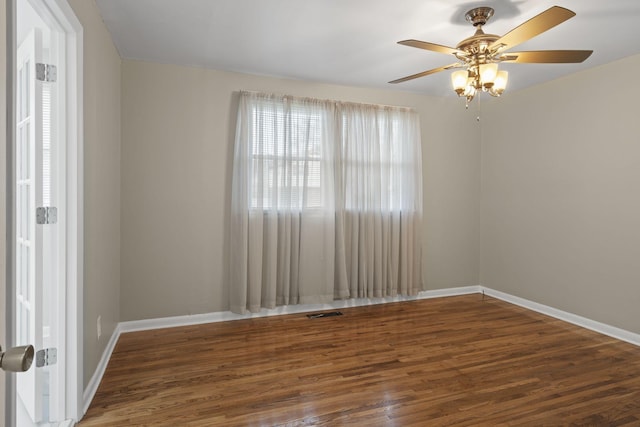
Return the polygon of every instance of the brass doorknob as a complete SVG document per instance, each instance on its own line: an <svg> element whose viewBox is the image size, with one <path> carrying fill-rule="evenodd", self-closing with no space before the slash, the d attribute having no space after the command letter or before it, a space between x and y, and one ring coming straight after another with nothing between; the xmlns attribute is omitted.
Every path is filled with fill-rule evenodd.
<svg viewBox="0 0 640 427"><path fill-rule="evenodd" d="M31 344L26 346L19 346L3 351L0 346L0 368L6 371L17 372L26 372L30 367L33 361L34 355L34 348Z"/></svg>

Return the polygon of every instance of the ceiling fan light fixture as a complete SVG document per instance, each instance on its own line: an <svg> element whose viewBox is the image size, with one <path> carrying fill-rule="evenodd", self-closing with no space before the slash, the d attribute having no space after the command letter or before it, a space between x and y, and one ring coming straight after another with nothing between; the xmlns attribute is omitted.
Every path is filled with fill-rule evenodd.
<svg viewBox="0 0 640 427"><path fill-rule="evenodd" d="M491 88L494 84L494 82L498 73L498 63L487 63L479 65L479 70L481 83L484 88Z"/></svg>
<svg viewBox="0 0 640 427"><path fill-rule="evenodd" d="M508 80L508 72L503 70L498 71L498 72L494 81L494 84L492 88L492 91L496 93L496 96L499 96L505 91Z"/></svg>
<svg viewBox="0 0 640 427"><path fill-rule="evenodd" d="M502 62L517 63L581 63L591 55L591 50L553 50L514 52L508 50L558 25L575 16L574 12L560 6L553 6L501 36L485 33L482 28L493 15L494 11L491 7L477 7L467 12L465 17L476 29L475 34L461 41L455 48L412 39L398 42L399 44L452 55L460 62L429 70L391 81L390 83L400 83L454 68L464 67L465 69L456 71L451 74L452 89L461 97L465 97L468 105L475 95L484 92L496 97L501 95L506 88L508 80L508 72L498 70L498 64Z"/></svg>
<svg viewBox="0 0 640 427"><path fill-rule="evenodd" d="M474 98L479 91L486 92L493 96L498 97L505 91L508 80L508 72L503 70L498 70L498 63L489 63L476 66L472 66L465 70L454 71L451 75L451 80L453 88L457 95L466 98L468 103Z"/></svg>
<svg viewBox="0 0 640 427"><path fill-rule="evenodd" d="M468 86L468 82L469 78L467 70L460 70L454 71L451 75L451 80L454 91L460 96L464 93L467 86Z"/></svg>
<svg viewBox="0 0 640 427"><path fill-rule="evenodd" d="M473 84L471 83L469 83L469 84L465 89L463 93L463 97L464 96L469 100L473 99L477 91L477 90Z"/></svg>

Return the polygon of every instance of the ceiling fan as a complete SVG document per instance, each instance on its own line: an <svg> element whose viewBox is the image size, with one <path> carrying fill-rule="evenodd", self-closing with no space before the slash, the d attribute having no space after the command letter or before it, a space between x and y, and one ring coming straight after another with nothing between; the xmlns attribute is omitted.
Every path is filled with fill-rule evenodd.
<svg viewBox="0 0 640 427"><path fill-rule="evenodd" d="M465 19L477 28L474 35L461 41L455 48L412 39L397 42L400 44L441 53L454 55L459 62L418 73L389 82L395 84L415 79L442 71L459 68L465 68L452 73L452 85L458 96L466 96L468 105L478 91L483 91L495 96L500 96L506 87L508 76L507 71L498 71L498 64L502 62L509 63L581 63L592 54L593 50L553 50L508 52L506 51L552 28L576 15L573 11L557 6L553 6L501 36L484 33L482 28L494 14L494 9L487 7L479 7L472 9L465 14Z"/></svg>

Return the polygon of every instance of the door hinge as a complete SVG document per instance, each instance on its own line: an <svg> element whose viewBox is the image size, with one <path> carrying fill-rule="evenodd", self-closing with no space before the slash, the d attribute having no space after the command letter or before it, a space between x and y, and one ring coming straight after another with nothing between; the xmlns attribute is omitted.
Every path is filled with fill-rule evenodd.
<svg viewBox="0 0 640 427"><path fill-rule="evenodd" d="M47 349L43 349L36 352L36 367L41 367L48 366L56 364L57 360L57 348L49 348Z"/></svg>
<svg viewBox="0 0 640 427"><path fill-rule="evenodd" d="M36 210L36 224L57 224L57 207L38 207Z"/></svg>
<svg viewBox="0 0 640 427"><path fill-rule="evenodd" d="M57 67L54 65L40 63L36 63L36 80L44 82L56 82L57 78Z"/></svg>

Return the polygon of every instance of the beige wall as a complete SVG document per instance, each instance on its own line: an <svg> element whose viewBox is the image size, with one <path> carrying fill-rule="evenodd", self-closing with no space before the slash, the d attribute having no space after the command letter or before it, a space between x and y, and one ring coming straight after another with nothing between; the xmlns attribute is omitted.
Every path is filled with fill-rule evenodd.
<svg viewBox="0 0 640 427"><path fill-rule="evenodd" d="M464 106L452 98L436 99L407 93L338 86L134 61L124 61L122 79L122 164L121 321L228 310L228 282L225 278L227 264L227 227L236 107L238 90L252 90L360 102L408 106L416 108L421 115L423 138L426 248L424 258L426 285L429 289L478 284L479 202L479 149L475 121L459 122L458 118L464 117Z"/></svg>
<svg viewBox="0 0 640 427"><path fill-rule="evenodd" d="M69 0L73 9L84 29L84 381L85 387L93 374L111 335L120 319L120 112L121 60L103 23L94 0ZM99 315L102 319L102 337L97 339L96 320Z"/></svg>
<svg viewBox="0 0 640 427"><path fill-rule="evenodd" d="M640 56L634 56L618 62L593 69L523 91L506 95L498 101L487 104L482 137L482 192L481 283L489 287L640 334L640 167L640 123L638 105L640 90L635 81L640 72Z"/></svg>

